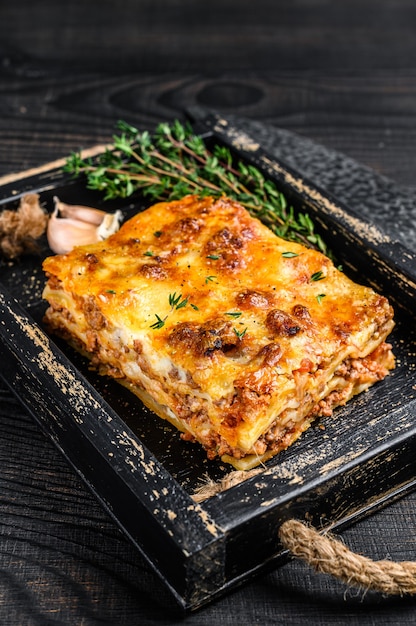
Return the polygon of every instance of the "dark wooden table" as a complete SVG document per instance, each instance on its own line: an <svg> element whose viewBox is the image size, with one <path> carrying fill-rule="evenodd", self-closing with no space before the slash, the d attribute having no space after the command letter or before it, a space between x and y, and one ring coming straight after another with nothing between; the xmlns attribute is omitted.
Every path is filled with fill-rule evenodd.
<svg viewBox="0 0 416 626"><path fill-rule="evenodd" d="M297 133L334 150L340 151L395 181L411 194L416 193L416 4L410 0L352 0L337 4L326 0L259 0L253 3L212 0L204 5L192 0L141 0L52 2L15 0L0 7L0 176L27 169L64 156L72 150L110 141L116 120L122 118L141 128L152 127L158 122L183 117L184 109L197 103ZM0 382L0 623L5 626L182 624L180 617L168 613L142 590L148 568L60 454ZM261 625L265 624L408 625L416 623L416 598L390 598L356 589L315 573L299 561L293 561L185 619L187 624ZM342 533L347 546L374 559L416 560L416 493L412 493Z"/></svg>

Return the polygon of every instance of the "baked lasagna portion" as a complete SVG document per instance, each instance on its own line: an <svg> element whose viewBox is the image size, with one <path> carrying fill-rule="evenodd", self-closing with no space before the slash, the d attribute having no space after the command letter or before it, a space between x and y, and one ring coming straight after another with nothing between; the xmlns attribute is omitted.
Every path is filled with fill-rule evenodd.
<svg viewBox="0 0 416 626"><path fill-rule="evenodd" d="M249 469L291 445L316 417L330 415L334 409L387 375L395 365L390 345L385 341L393 326L393 311L386 298L348 279L324 254L279 238L235 201L223 198L185 196L182 200L157 204L127 221L118 232L101 243L77 247L68 254L46 258L43 268L49 277L43 294L49 305L45 318L49 327L85 354L102 374L112 376L132 390L149 408L181 430L183 439L202 443L210 459L217 457L239 469Z"/></svg>

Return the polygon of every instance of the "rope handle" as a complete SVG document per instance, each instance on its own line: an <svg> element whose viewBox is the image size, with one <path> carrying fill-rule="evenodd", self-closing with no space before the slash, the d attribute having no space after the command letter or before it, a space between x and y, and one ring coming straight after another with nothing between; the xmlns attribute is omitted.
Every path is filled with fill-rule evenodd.
<svg viewBox="0 0 416 626"><path fill-rule="evenodd" d="M319 531L296 519L291 519L284 522L279 528L279 538L284 548L293 556L301 559L318 572L328 574L351 586L356 586L388 595L401 595L416 594L416 562L407 561L397 562L386 560L375 561L351 551L339 540L328 534L323 535ZM207 498L223 491L258 473L259 469L248 471L233 471L219 481L215 482L207 478L194 494L193 499L197 502L201 502Z"/></svg>
<svg viewBox="0 0 416 626"><path fill-rule="evenodd" d="M315 529L295 519L291 519L283 523L279 530L279 538L283 546L294 556L303 560L319 573L329 574L351 586L356 586L388 595L416 594L416 562L407 561L397 562L386 560L375 561L351 551L340 541L329 535L322 535Z"/></svg>

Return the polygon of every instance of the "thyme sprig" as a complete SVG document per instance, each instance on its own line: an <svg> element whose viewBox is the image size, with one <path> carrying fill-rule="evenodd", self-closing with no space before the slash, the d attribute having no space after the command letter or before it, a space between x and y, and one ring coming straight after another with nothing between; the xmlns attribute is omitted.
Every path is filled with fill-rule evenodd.
<svg viewBox="0 0 416 626"><path fill-rule="evenodd" d="M171 306L171 310L177 310L181 308L183 308L187 305L189 301L189 297L183 298L181 293L177 295L175 291L173 294L169 294L169 305Z"/></svg>
<svg viewBox="0 0 416 626"><path fill-rule="evenodd" d="M194 133L190 125L175 121L171 124L161 123L152 134L147 131L142 132L121 120L117 126L121 134L113 136L113 146L98 157L83 159L79 153L73 153L67 160L63 170L76 176L86 175L87 187L104 193L105 199L126 198L138 191L155 201L179 199L188 194L221 196L226 195L238 201L254 216L260 219L277 235L290 241L296 241L329 254L326 244L317 232L309 215L305 213L296 213L276 186L273 181L266 179L260 170L248 163L235 159L228 147L216 145L210 150L202 138Z"/></svg>

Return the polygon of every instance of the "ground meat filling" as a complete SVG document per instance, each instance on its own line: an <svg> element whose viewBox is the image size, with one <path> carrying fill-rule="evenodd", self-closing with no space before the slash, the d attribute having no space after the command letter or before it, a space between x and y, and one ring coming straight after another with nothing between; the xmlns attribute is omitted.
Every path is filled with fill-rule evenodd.
<svg viewBox="0 0 416 626"><path fill-rule="evenodd" d="M218 350L224 352L228 352L233 349L241 343L241 339L235 333L231 322L219 318L210 320L201 325L193 323L180 323L174 328L169 337L169 344L190 350L197 356L202 357L206 357Z"/></svg>
<svg viewBox="0 0 416 626"><path fill-rule="evenodd" d="M168 273L164 268L159 265L155 264L150 264L146 263L141 266L139 271L145 278L151 279L162 280L167 277Z"/></svg>
<svg viewBox="0 0 416 626"><path fill-rule="evenodd" d="M216 266L224 271L231 271L243 269L246 265L244 255L244 251L247 241L251 239L253 235L249 229L234 229L225 227L213 235L212 239L205 244L204 253L207 259L215 258L216 262Z"/></svg>
<svg viewBox="0 0 416 626"><path fill-rule="evenodd" d="M105 318L96 304L93 296L88 296L82 300L82 309L88 324L93 330L100 330L105 327L106 327L107 323Z"/></svg>
<svg viewBox="0 0 416 626"><path fill-rule="evenodd" d="M293 336L300 332L302 329L298 319L279 309L273 309L267 314L265 322L266 326L273 336Z"/></svg>
<svg viewBox="0 0 416 626"><path fill-rule="evenodd" d="M390 356L391 345L383 343L371 354L361 359L348 359L339 366L335 374L347 381L348 384L339 389L335 389L317 403L305 417L299 421L295 422L291 420L282 427L280 419L276 419L267 431L255 443L252 450L245 452L238 448L231 447L218 435L210 434L204 444L208 449L208 458L213 459L218 456L226 454L239 459L251 454L262 455L269 451L278 452L287 448L307 426L318 417L330 417L336 407L344 405L349 398L352 390L356 385L371 383L383 379L388 371L387 367ZM183 438L192 439L188 434Z"/></svg>
<svg viewBox="0 0 416 626"><path fill-rule="evenodd" d="M263 291L249 289L242 292L238 293L235 299L237 304L238 308L245 309L262 309L267 310L273 304L274 298L274 294Z"/></svg>

